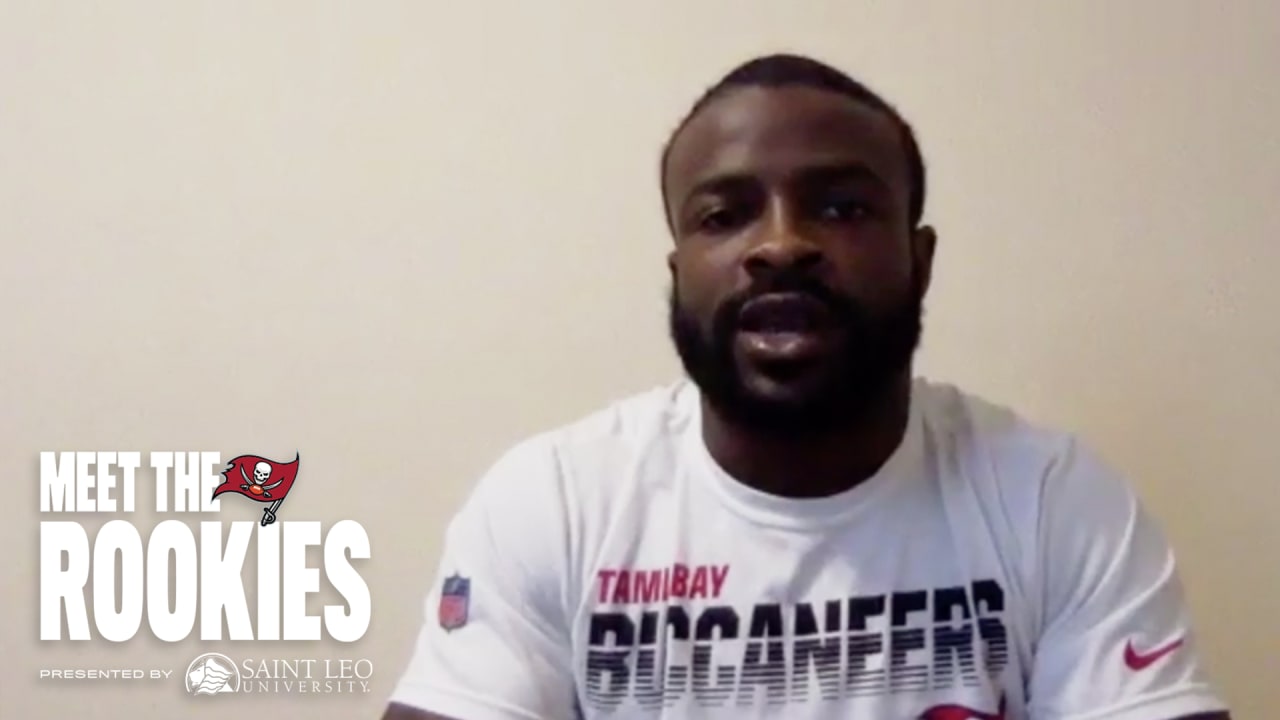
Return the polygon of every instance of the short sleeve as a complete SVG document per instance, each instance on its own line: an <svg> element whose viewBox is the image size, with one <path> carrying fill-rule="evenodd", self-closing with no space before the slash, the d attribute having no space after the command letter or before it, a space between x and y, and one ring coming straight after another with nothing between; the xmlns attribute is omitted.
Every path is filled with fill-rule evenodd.
<svg viewBox="0 0 1280 720"><path fill-rule="evenodd" d="M1031 717L1037 720L1171 720L1188 715L1228 709L1211 687L1197 650L1191 619L1171 547L1128 483L1081 444L1072 441L1047 478L1042 499L1038 542L1042 584L1042 625L1035 651L1029 689Z"/></svg>
<svg viewBox="0 0 1280 720"><path fill-rule="evenodd" d="M559 719L573 717L574 688L563 590L567 576L567 531L555 456L549 444L529 440L508 452L485 474L447 530L442 558L425 602L425 615L409 665L389 700L393 702L461 720L508 720Z"/></svg>

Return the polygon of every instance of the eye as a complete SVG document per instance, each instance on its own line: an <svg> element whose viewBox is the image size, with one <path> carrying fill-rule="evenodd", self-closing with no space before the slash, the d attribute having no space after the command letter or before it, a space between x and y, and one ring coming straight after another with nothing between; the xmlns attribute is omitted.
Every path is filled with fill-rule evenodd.
<svg viewBox="0 0 1280 720"><path fill-rule="evenodd" d="M869 217L874 213L870 205L856 198L826 198L819 202L816 209L818 218L824 221L835 222L846 222Z"/></svg>
<svg viewBox="0 0 1280 720"><path fill-rule="evenodd" d="M738 215L729 208L723 206L711 208L698 214L696 222L698 231L712 233L725 232L736 228L740 222Z"/></svg>

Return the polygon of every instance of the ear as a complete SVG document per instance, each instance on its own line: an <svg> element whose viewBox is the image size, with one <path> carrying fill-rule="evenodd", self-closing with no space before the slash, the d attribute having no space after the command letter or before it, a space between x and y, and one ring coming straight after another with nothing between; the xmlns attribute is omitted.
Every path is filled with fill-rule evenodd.
<svg viewBox="0 0 1280 720"><path fill-rule="evenodd" d="M937 234L931 226L921 226L912 231L911 242L912 261L915 273L919 279L921 295L927 294L931 281L933 263L937 240Z"/></svg>
<svg viewBox="0 0 1280 720"><path fill-rule="evenodd" d="M676 260L677 253L675 249L672 249L667 255L667 264L672 282L674 283L677 275Z"/></svg>

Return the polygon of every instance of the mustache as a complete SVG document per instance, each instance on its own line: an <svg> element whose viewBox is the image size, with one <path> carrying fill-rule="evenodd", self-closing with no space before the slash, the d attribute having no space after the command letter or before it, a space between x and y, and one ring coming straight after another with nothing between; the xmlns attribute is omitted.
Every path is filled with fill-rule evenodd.
<svg viewBox="0 0 1280 720"><path fill-rule="evenodd" d="M778 293L804 295L815 301L822 303L835 318L845 321L861 317L856 303L833 290L811 275L795 273L779 273L755 282L748 287L726 298L717 309L713 323L720 333L732 332L744 306L748 303L762 296Z"/></svg>

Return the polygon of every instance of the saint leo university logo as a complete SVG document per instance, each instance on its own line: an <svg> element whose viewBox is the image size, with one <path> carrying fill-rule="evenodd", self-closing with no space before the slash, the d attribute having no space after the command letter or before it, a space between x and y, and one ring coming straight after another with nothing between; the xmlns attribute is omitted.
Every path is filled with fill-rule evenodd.
<svg viewBox="0 0 1280 720"><path fill-rule="evenodd" d="M291 489L297 477L300 458L296 455L294 461L286 463L274 461L255 455L243 455L233 458L222 473L224 480L213 492L213 499L224 493L232 492L257 502L271 504L264 509L261 525L266 526L276 522L276 512Z"/></svg>
<svg viewBox="0 0 1280 720"><path fill-rule="evenodd" d="M216 653L206 653L199 656L189 665L185 680L187 692L194 695L213 695L221 693L234 693L239 691L241 682L240 672L234 662L224 655Z"/></svg>

